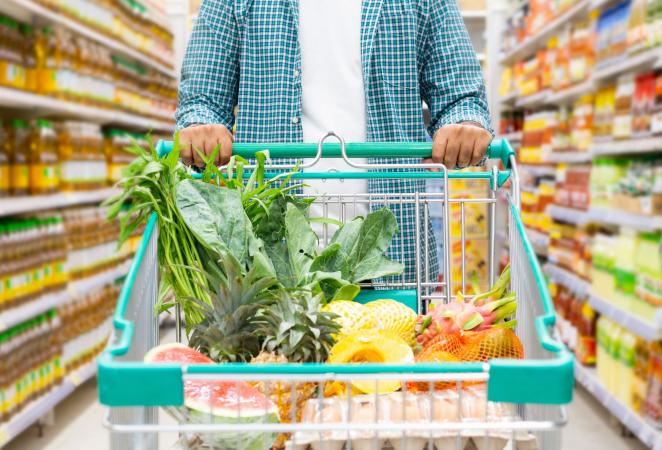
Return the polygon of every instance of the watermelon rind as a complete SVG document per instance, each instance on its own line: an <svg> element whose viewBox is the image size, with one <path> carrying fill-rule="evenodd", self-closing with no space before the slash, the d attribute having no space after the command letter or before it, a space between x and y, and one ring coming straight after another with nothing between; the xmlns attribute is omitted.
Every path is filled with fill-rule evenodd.
<svg viewBox="0 0 662 450"><path fill-rule="evenodd" d="M214 408L210 411L209 405L203 402L188 399L185 404L188 409L188 422L194 424L240 424L263 423L279 423L278 409L274 407L267 410L242 408L240 417L235 409ZM246 432L237 431L233 432L204 433L199 435L205 444L219 450L269 450L278 436L276 432Z"/></svg>

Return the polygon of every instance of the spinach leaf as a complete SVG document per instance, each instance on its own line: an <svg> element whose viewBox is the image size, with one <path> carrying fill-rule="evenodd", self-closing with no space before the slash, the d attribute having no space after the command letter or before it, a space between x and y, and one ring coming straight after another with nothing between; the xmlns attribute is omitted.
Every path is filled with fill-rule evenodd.
<svg viewBox="0 0 662 450"><path fill-rule="evenodd" d="M366 218L359 217L341 227L334 235L329 245L315 260L312 265L312 269L330 272L340 271L343 278L353 284L380 277L400 274L404 268L402 264L393 261L383 256L397 230L397 222L391 210L384 208L369 214Z"/></svg>
<svg viewBox="0 0 662 450"><path fill-rule="evenodd" d="M288 202L285 215L285 231L284 240L267 243L265 248L273 263L278 279L285 287L290 288L299 286L308 274L314 259L318 242L317 236L312 229L308 220L302 211L293 204Z"/></svg>
<svg viewBox="0 0 662 450"><path fill-rule="evenodd" d="M192 180L184 180L177 185L175 195L176 205L183 220L203 246L218 252L228 251L241 262L246 262L256 239L253 233L251 223L244 211L240 191L215 186L210 184Z"/></svg>

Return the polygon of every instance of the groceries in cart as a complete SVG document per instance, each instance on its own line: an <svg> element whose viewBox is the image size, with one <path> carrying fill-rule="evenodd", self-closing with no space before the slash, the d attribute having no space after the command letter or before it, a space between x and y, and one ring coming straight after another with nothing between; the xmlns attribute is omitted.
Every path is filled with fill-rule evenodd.
<svg viewBox="0 0 662 450"><path fill-rule="evenodd" d="M154 213L158 219L158 256L161 285L157 312L174 309L183 314L188 345L179 343L156 346L144 356L147 364L205 365L210 370L184 376L184 406L166 408L180 423L215 425L214 430L182 433L182 444L223 449L340 449L347 444L358 450L390 446L397 450L421 450L428 444L440 449L486 444L498 449L511 439L535 449L536 441L526 431L486 432L497 424L516 420L517 413L512 405L488 402L484 375L461 377L463 363L485 363L494 358L523 359L523 346L514 331L517 302L511 287L509 266L489 291L468 296L461 290L451 297L442 295L415 311L390 290L375 290L374 280L400 276L405 266L385 255L399 227L395 214L386 206L346 222L309 216L309 206L316 199L301 197L295 171L266 176L264 152L256 154L256 166L235 155L223 172L214 166L212 154L200 178L180 164L177 145L165 156L136 146L137 159L129 166L120 185L124 191L110 201L112 217L120 216L125 237ZM316 221L334 229L329 238L321 239L312 228ZM380 374L380 367L400 367L400 373ZM306 371L305 365L329 367L327 372ZM457 365L458 370L442 370L445 365ZM371 291L370 302L361 296Z"/></svg>

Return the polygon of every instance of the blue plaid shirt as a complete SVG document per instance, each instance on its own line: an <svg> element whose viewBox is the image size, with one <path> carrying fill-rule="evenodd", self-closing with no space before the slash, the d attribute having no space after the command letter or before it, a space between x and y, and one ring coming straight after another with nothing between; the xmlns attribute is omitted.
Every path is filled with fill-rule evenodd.
<svg viewBox="0 0 662 450"><path fill-rule="evenodd" d="M298 0L204 0L194 27L183 65L177 113L177 127L183 128L193 124L222 124L230 129L236 124L236 142L302 142L301 57L297 34L298 22ZM424 141L443 125L472 120L490 131L489 115L482 72L455 0L363 0L361 26L361 47L366 106L366 133L369 141ZM414 242L416 235L413 205L404 205L401 212L398 205L389 205L397 217L405 217L400 222L401 233L391 247L391 256L406 263L407 279L414 279ZM425 192L425 182L413 180L370 180L370 193ZM427 130L424 125L421 100L426 101L431 113L431 121ZM436 256L430 254L428 261L432 260L431 273L437 272ZM418 162L404 159L400 163ZM431 235L428 244L435 244Z"/></svg>

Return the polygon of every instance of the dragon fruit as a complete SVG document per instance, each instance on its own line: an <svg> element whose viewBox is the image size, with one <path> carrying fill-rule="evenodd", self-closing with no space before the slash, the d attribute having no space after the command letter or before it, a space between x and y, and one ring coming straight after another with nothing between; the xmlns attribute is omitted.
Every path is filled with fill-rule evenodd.
<svg viewBox="0 0 662 450"><path fill-rule="evenodd" d="M504 295L510 280L510 268L506 267L499 279L490 291L477 295L470 299L465 298L462 294L458 294L455 301L445 304L432 305L428 313L418 318L416 329L416 340L419 348L424 348L439 335L447 335L470 331L485 331L495 326L504 327L511 327L516 324L514 320L510 320L515 313L517 305L515 293L508 293Z"/></svg>

